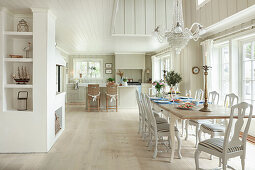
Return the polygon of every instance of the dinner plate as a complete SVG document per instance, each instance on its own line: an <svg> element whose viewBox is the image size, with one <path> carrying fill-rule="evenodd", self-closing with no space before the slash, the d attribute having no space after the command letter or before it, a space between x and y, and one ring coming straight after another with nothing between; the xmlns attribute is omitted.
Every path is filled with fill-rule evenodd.
<svg viewBox="0 0 255 170"><path fill-rule="evenodd" d="M154 102L158 103L169 103L171 101L161 100L158 100Z"/></svg>
<svg viewBox="0 0 255 170"><path fill-rule="evenodd" d="M192 110L192 108L185 108L177 107L177 109L184 110Z"/></svg>

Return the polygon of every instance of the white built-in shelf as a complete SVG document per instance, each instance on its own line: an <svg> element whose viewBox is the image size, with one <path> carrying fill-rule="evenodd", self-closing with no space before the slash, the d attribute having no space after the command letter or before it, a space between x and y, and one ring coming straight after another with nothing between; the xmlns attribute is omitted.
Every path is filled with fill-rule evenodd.
<svg viewBox="0 0 255 170"><path fill-rule="evenodd" d="M5 88L19 88L17 89L22 88L33 88L33 85L23 84L7 84L6 83Z"/></svg>
<svg viewBox="0 0 255 170"><path fill-rule="evenodd" d="M33 58L4 58L4 61L9 62L22 62L20 63L29 62L33 62Z"/></svg>
<svg viewBox="0 0 255 170"><path fill-rule="evenodd" d="M5 35L17 38L32 38L33 34L33 32L17 32L9 31L5 31L4 34Z"/></svg>

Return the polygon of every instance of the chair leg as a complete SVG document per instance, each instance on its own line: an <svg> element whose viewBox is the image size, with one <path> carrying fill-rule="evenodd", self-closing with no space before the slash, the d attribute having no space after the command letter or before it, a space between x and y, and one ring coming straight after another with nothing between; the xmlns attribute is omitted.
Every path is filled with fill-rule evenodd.
<svg viewBox="0 0 255 170"><path fill-rule="evenodd" d="M90 99L88 97L88 103L87 101L88 105L88 112L90 112Z"/></svg>
<svg viewBox="0 0 255 170"><path fill-rule="evenodd" d="M199 170L199 158L201 151L200 151L197 149L195 153L195 160L196 170Z"/></svg>
<svg viewBox="0 0 255 170"><path fill-rule="evenodd" d="M99 113L100 107L100 99L99 97L97 104L98 104L97 108Z"/></svg>
<svg viewBox="0 0 255 170"><path fill-rule="evenodd" d="M196 140L195 149L197 147L198 143L198 141L200 142L199 138L198 140L199 137L198 133L200 129L200 124L197 124L196 127L196 132L195 130L196 136Z"/></svg>
<svg viewBox="0 0 255 170"><path fill-rule="evenodd" d="M178 156L180 160L182 158L181 151L181 140L180 135L178 131L175 131L175 135L177 139L178 145ZM173 148L171 149L176 149L174 148Z"/></svg>
<svg viewBox="0 0 255 170"><path fill-rule="evenodd" d="M186 131L186 135L185 140L188 140L188 130L189 124L189 120L186 120L185 124L187 125L185 127Z"/></svg>
<svg viewBox="0 0 255 170"><path fill-rule="evenodd" d="M106 94L106 110L108 113L108 96Z"/></svg>
<svg viewBox="0 0 255 170"><path fill-rule="evenodd" d="M242 170L245 170L245 156L241 156L240 159L241 157Z"/></svg>
<svg viewBox="0 0 255 170"><path fill-rule="evenodd" d="M223 170L226 170L227 166L227 162L226 159L223 158L222 161L223 166Z"/></svg>
<svg viewBox="0 0 255 170"><path fill-rule="evenodd" d="M182 122L182 132L181 136L183 137L184 135L184 130L185 120L181 120Z"/></svg>
<svg viewBox="0 0 255 170"><path fill-rule="evenodd" d="M213 160L213 155L210 155L210 160ZM212 138L216 137L215 136L212 132L211 137Z"/></svg>
<svg viewBox="0 0 255 170"><path fill-rule="evenodd" d="M202 131L203 130L199 129L198 134L198 139L200 143L201 141L201 139Z"/></svg>
<svg viewBox="0 0 255 170"><path fill-rule="evenodd" d="M116 97L116 112L118 112L118 99Z"/></svg>
<svg viewBox="0 0 255 170"><path fill-rule="evenodd" d="M158 137L156 133L158 132L155 132L155 145L153 157L154 160L157 156L158 149L157 151L158 147L157 149L158 145Z"/></svg>

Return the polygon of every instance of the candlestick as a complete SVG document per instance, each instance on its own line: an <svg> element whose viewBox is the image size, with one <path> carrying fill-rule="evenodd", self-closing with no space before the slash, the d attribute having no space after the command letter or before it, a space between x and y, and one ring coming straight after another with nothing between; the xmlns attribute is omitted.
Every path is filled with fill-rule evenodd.
<svg viewBox="0 0 255 170"><path fill-rule="evenodd" d="M204 107L198 111L207 112L211 112L211 111L208 107L208 98L207 85L207 81L208 71L211 67L206 65L204 66L203 67L205 78L205 85L204 94L205 92L204 98L205 102L204 100Z"/></svg>

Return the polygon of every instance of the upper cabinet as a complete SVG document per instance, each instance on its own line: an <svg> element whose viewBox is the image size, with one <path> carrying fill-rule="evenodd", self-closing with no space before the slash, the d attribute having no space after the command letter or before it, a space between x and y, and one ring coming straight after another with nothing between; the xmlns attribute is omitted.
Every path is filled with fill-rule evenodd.
<svg viewBox="0 0 255 170"><path fill-rule="evenodd" d="M145 54L115 54L115 69L145 69Z"/></svg>

